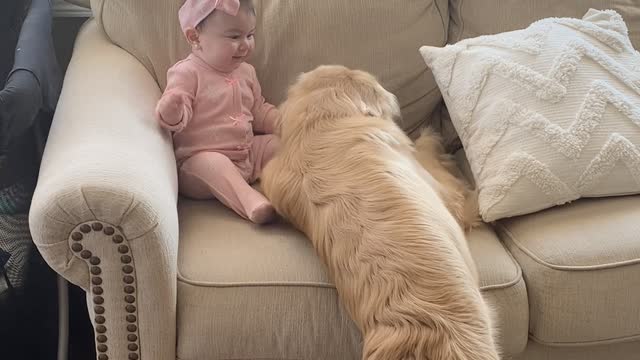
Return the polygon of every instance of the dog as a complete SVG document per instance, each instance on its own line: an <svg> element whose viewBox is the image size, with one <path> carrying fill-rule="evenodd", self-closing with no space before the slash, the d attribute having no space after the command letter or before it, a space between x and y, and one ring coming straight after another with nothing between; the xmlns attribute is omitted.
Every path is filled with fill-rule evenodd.
<svg viewBox="0 0 640 360"><path fill-rule="evenodd" d="M416 155L416 146L394 122L401 115L396 97L382 87L370 73L336 65L324 65L301 75L289 89L286 101L280 106L281 118L278 131L281 138L281 148L265 168L262 175L262 189L278 213L307 236L325 265L348 312L363 334L362 360L489 360L500 359L494 341L490 312L480 293L477 273L466 242L463 225L471 222L466 217L464 195L459 195L463 185L449 173L436 137L427 131L417 142L417 148L425 153Z"/></svg>

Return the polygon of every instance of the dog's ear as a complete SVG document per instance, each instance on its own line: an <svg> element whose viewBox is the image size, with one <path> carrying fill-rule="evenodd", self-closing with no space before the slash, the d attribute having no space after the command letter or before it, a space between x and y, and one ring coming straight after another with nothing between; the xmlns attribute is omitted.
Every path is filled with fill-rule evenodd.
<svg viewBox="0 0 640 360"><path fill-rule="evenodd" d="M392 120L396 119L400 117L400 113L398 101L395 95L389 92L373 79L370 83L361 84L359 89L355 91L360 99L361 106L360 106L362 114L366 116L370 116Z"/></svg>
<svg viewBox="0 0 640 360"><path fill-rule="evenodd" d="M360 100L360 110L362 114L366 116L377 117L383 117L384 113L381 107L379 106L374 106L373 104L365 102L364 100ZM378 105L380 104L375 104Z"/></svg>

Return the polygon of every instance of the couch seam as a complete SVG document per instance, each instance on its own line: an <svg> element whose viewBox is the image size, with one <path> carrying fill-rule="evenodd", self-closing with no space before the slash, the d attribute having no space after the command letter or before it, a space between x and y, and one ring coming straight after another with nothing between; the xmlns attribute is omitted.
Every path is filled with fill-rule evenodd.
<svg viewBox="0 0 640 360"><path fill-rule="evenodd" d="M640 258L610 263L595 265L561 265L553 264L539 258L538 256L528 249L517 240L513 233L502 224L500 223L495 223L496 227L519 249L533 260L538 263L544 266L555 270L568 271L591 271L616 268L626 266L640 264Z"/></svg>
<svg viewBox="0 0 640 360"><path fill-rule="evenodd" d="M198 281L189 279L183 276L178 269L178 281L193 286L201 287L222 288L252 287L306 287L321 288L336 289L334 284L327 283L305 282L304 281L290 282L277 281L263 282L233 282L225 283L205 281Z"/></svg>
<svg viewBox="0 0 640 360"><path fill-rule="evenodd" d="M73 216L62 207L58 201L55 202L56 207L66 215L67 215L68 218L72 219L77 220L75 216ZM73 226L73 223L72 223L55 218L47 213L45 216L49 217L49 218L62 223L68 224L72 226Z"/></svg>
<svg viewBox="0 0 640 360"><path fill-rule="evenodd" d="M84 187L80 187L80 192L84 201L84 203L94 219L98 219L97 218L95 214L88 201L86 196Z"/></svg>
<svg viewBox="0 0 640 360"><path fill-rule="evenodd" d="M443 38L441 42L439 43L447 45L446 44L448 40L448 26L445 26L445 20L438 4L438 0L434 0L433 3L440 18L442 27L443 34ZM448 6L448 0L447 1L447 8Z"/></svg>
<svg viewBox="0 0 640 360"><path fill-rule="evenodd" d="M500 244L509 257L512 263L516 269L516 274L513 280L499 284L494 285L482 286L480 288L481 291L486 291L503 289L512 287L519 283L523 278L522 270L518 263L508 249L501 243Z"/></svg>
<svg viewBox="0 0 640 360"><path fill-rule="evenodd" d="M300 287L336 289L335 285L330 283L295 281L288 282L282 281L247 282L230 282L226 283L207 281L199 281L190 279L186 277L178 269L177 274L177 280L185 284L198 287L223 288L254 287ZM517 275L513 280L504 283L479 287L480 291L488 292L490 291L510 288L523 281L522 272L520 267L516 265L517 271Z"/></svg>
<svg viewBox="0 0 640 360"><path fill-rule="evenodd" d="M567 348L572 347L584 347L598 345L607 345L630 342L636 341L640 339L640 334L636 334L628 336L618 337L607 339L590 341L578 342L549 342L542 340L538 338L533 334L529 334L529 338L533 341L537 343L545 346L554 347L563 347Z"/></svg>
<svg viewBox="0 0 640 360"><path fill-rule="evenodd" d="M135 198L132 194L131 199L131 201L129 205L122 215L116 226L121 226L123 222L124 222L130 211L131 211L135 201Z"/></svg>
<svg viewBox="0 0 640 360"><path fill-rule="evenodd" d="M458 12L460 24L460 31L455 42L459 42L463 37L465 24L464 23L463 16L464 0L460 0L459 10Z"/></svg>

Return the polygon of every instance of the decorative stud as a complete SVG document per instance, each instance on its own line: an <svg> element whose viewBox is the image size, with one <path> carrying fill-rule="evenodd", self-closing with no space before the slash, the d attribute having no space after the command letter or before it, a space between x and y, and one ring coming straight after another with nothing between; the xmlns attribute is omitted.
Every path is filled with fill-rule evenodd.
<svg viewBox="0 0 640 360"><path fill-rule="evenodd" d="M132 295L126 295L124 299L126 300L124 301L130 304L134 303L135 301L135 297Z"/></svg>
<svg viewBox="0 0 640 360"><path fill-rule="evenodd" d="M80 254L81 257L86 260L87 259L89 259L92 255L92 253L91 252L87 250L83 250Z"/></svg>
<svg viewBox="0 0 640 360"><path fill-rule="evenodd" d="M134 280L133 276L129 275L127 275L123 277L123 281L127 284L131 284L135 281Z"/></svg>
<svg viewBox="0 0 640 360"><path fill-rule="evenodd" d="M125 309L128 313L132 313L135 312L136 308L134 305L127 305L125 308Z"/></svg>
<svg viewBox="0 0 640 360"><path fill-rule="evenodd" d="M95 327L97 333L101 333L101 334L106 332L107 330L105 326L103 325L98 325L97 327L96 325L96 329Z"/></svg>
<svg viewBox="0 0 640 360"><path fill-rule="evenodd" d="M101 223L95 222L97 223L93 223L91 226L94 231L101 231L103 229L103 225Z"/></svg>
<svg viewBox="0 0 640 360"><path fill-rule="evenodd" d="M100 296L96 296L93 298L93 302L98 305L100 305L104 303L104 298Z"/></svg>
<svg viewBox="0 0 640 360"><path fill-rule="evenodd" d="M113 240L113 242L117 244L122 243L124 239L123 238L121 235L115 235L112 240Z"/></svg>
<svg viewBox="0 0 640 360"><path fill-rule="evenodd" d="M90 232L91 232L91 227L89 225L85 224L80 227L80 231L86 234Z"/></svg>
<svg viewBox="0 0 640 360"><path fill-rule="evenodd" d="M124 267L123 265L122 271L127 274L128 274L132 273L134 269L133 268L131 265L125 265Z"/></svg>
<svg viewBox="0 0 640 360"><path fill-rule="evenodd" d="M134 353L129 353L128 357L129 359L130 360L138 360L139 357L138 354Z"/></svg>
<svg viewBox="0 0 640 360"><path fill-rule="evenodd" d="M101 335L103 334L99 335L96 338L99 343L105 343L108 339L106 335Z"/></svg>
<svg viewBox="0 0 640 360"><path fill-rule="evenodd" d="M103 344L99 344L97 347L97 349L99 352L103 352L103 353L107 351L108 349L107 345Z"/></svg>
<svg viewBox="0 0 640 360"><path fill-rule="evenodd" d="M137 330L137 326L133 324L129 324L128 326L127 324L127 331L132 332L138 331Z"/></svg>
<svg viewBox="0 0 640 360"><path fill-rule="evenodd" d="M135 315L127 315L126 317L126 321L130 323L134 323L137 319Z"/></svg>
<svg viewBox="0 0 640 360"><path fill-rule="evenodd" d="M82 244L81 246L79 243L74 243L73 245L72 243L71 249L75 252L79 252L83 250Z"/></svg>
<svg viewBox="0 0 640 360"><path fill-rule="evenodd" d="M92 284L97 285L101 285L102 283L102 278L97 276L95 277L93 277L91 281L92 281Z"/></svg>
<svg viewBox="0 0 640 360"><path fill-rule="evenodd" d="M138 349L138 345L133 343L129 344L128 345L128 350L133 351L137 351Z"/></svg>
<svg viewBox="0 0 640 360"><path fill-rule="evenodd" d="M115 232L114 228L112 227L106 227L104 230L104 234L108 236L110 236L114 234Z"/></svg>
<svg viewBox="0 0 640 360"><path fill-rule="evenodd" d="M135 288L132 286L129 285L124 287L124 292L128 294L131 294L135 292Z"/></svg>
<svg viewBox="0 0 640 360"><path fill-rule="evenodd" d="M101 274L101 270L100 267L96 266L92 266L90 270L90 272L94 275L99 275Z"/></svg>
<svg viewBox="0 0 640 360"><path fill-rule="evenodd" d="M104 314L105 312L105 308L101 306L95 306L94 308L94 312L97 314Z"/></svg>
<svg viewBox="0 0 640 360"><path fill-rule="evenodd" d="M84 238L83 237L82 233L78 232L74 232L71 237L72 237L72 240L76 241L80 241Z"/></svg>
<svg viewBox="0 0 640 360"><path fill-rule="evenodd" d="M101 262L100 258L99 258L95 256L94 256L92 257L91 257L89 261L91 265L99 265Z"/></svg>
<svg viewBox="0 0 640 360"><path fill-rule="evenodd" d="M131 256L127 255L123 255L122 257L121 255L121 262L125 264L127 264L131 263L132 259Z"/></svg>
<svg viewBox="0 0 640 360"><path fill-rule="evenodd" d="M107 355L103 354L101 354L98 356L98 360L107 360L109 359Z"/></svg>
<svg viewBox="0 0 640 360"><path fill-rule="evenodd" d="M129 334L128 336L127 334L127 340L131 342L134 342L138 340L137 335L133 334Z"/></svg>
<svg viewBox="0 0 640 360"><path fill-rule="evenodd" d="M126 245L121 245L118 247L118 251L122 254L126 254L129 250L129 247Z"/></svg>
<svg viewBox="0 0 640 360"><path fill-rule="evenodd" d="M101 316L96 316L95 321L98 324L104 324L106 321L105 317L100 315Z"/></svg>
<svg viewBox="0 0 640 360"><path fill-rule="evenodd" d="M103 293L103 288L99 286L97 286L93 288L92 292L96 295L102 295Z"/></svg>

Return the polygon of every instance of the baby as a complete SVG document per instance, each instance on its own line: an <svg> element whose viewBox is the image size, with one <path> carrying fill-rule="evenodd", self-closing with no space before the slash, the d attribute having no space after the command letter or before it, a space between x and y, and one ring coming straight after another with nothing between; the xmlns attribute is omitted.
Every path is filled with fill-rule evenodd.
<svg viewBox="0 0 640 360"><path fill-rule="evenodd" d="M199 199L216 198L243 217L257 224L263 224L273 219L275 213L268 199L249 185L258 179L265 164L272 158L279 142L273 132L279 117L278 110L263 98L255 69L244 61L251 55L255 45L256 14L252 2L245 0L187 0L179 12L180 26L192 48L192 53L185 59L178 62L168 70L166 88L156 107L156 115L161 125L172 132L178 169L180 192L189 197ZM254 136L254 131L263 134Z"/></svg>

